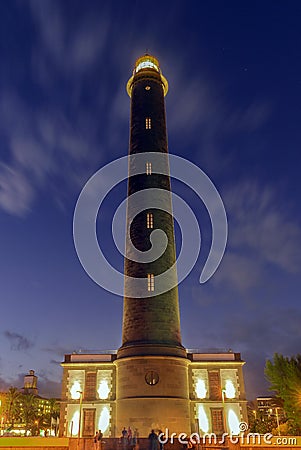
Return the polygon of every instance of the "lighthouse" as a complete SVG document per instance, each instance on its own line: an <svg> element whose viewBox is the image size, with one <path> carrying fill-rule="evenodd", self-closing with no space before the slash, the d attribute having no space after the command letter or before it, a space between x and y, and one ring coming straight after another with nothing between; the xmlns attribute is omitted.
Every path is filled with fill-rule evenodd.
<svg viewBox="0 0 301 450"><path fill-rule="evenodd" d="M117 372L116 403L117 426L121 426L128 421L129 416L135 418L133 425L144 435L150 432L150 428L161 429L168 427L186 432L190 430L190 424L187 353L181 342L180 321L176 266L175 268L176 253L171 198L171 188L168 164L168 151L165 106L165 96L168 90L168 82L161 72L158 60L151 55L145 55L137 59L132 76L127 83L127 91L131 100L128 190L128 202L135 194L140 193L141 211L130 222L131 214L127 214L125 274L125 289L122 337L122 344L117 353L116 368ZM151 248L150 236L158 228L166 234L167 242L165 250L161 256L154 261L143 262L132 260L132 248L145 252ZM172 288L157 294L157 277L171 269ZM140 173L132 175L131 169L136 166L135 161L139 154ZM164 204L164 210L154 206ZM136 287L132 279L137 279Z"/></svg>

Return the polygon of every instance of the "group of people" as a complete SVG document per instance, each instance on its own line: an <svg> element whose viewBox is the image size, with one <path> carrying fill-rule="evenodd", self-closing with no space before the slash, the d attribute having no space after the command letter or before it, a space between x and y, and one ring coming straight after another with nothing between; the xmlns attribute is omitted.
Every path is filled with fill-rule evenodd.
<svg viewBox="0 0 301 450"><path fill-rule="evenodd" d="M102 444L103 432L102 434L101 430L99 430L95 432L94 441L94 449L97 450L102 450Z"/></svg>
<svg viewBox="0 0 301 450"><path fill-rule="evenodd" d="M127 430L125 426L121 433L121 438L123 450L134 449L134 448L138 442L138 429L134 429L134 434L129 426ZM149 443L149 450L164 450L164 445L159 439L160 434L163 434L161 430L158 431L158 434L152 429L148 437ZM99 430L95 432L94 441L94 450L102 450L102 443L103 433ZM193 446L189 440L188 445L183 445L183 450L191 449Z"/></svg>
<svg viewBox="0 0 301 450"><path fill-rule="evenodd" d="M124 448L131 447L133 447L132 448L136 446L138 437L137 429L134 430L134 433L129 426L127 430L125 426L122 431L122 437L121 435L122 443Z"/></svg>
<svg viewBox="0 0 301 450"><path fill-rule="evenodd" d="M135 429L134 434L129 426L127 430L125 426L124 427L121 434L122 434L121 439L123 445L123 449L125 450L129 448L133 449L136 445L138 441L138 431L139 430ZM153 430L151 430L151 432L148 437L149 443L149 450L163 450L163 445L158 439L158 435L162 433L160 429L158 434Z"/></svg>

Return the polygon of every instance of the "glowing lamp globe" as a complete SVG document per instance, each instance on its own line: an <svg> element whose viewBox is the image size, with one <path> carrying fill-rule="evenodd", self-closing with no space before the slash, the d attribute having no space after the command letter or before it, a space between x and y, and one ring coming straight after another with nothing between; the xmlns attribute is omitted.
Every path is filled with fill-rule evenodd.
<svg viewBox="0 0 301 450"><path fill-rule="evenodd" d="M155 57L151 55L145 54L136 60L132 76L129 80L127 84L127 93L131 98L132 92L133 82L137 79L137 75L141 75L146 74L149 76L152 72L160 75L160 77L164 93L164 97L168 91L168 84L167 79L163 76L159 65L159 61Z"/></svg>

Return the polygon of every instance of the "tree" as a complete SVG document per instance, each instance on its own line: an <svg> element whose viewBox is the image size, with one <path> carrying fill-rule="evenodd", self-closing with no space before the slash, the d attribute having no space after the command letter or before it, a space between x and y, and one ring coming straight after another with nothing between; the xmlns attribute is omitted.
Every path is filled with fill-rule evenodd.
<svg viewBox="0 0 301 450"><path fill-rule="evenodd" d="M60 411L60 404L55 398L51 398L48 400L48 404L50 407L50 411L46 413L42 413L39 415L40 425L42 429L43 429L45 433L47 430L51 429L52 419L56 419L59 417Z"/></svg>
<svg viewBox="0 0 301 450"><path fill-rule="evenodd" d="M32 429L35 423L36 418L38 410L37 409L37 404L36 397L32 394L23 394L20 399L22 408L21 409L21 416L23 421L25 425L25 432L27 435L27 431Z"/></svg>
<svg viewBox="0 0 301 450"><path fill-rule="evenodd" d="M48 402L50 406L50 415L55 419L57 419L59 417L60 413L60 403L54 398L50 398L48 401Z"/></svg>
<svg viewBox="0 0 301 450"><path fill-rule="evenodd" d="M252 414L249 415L249 429L251 433L261 433L259 434L271 433L277 426L276 418L272 416L267 416L262 413L263 412L257 411L256 410L256 415Z"/></svg>
<svg viewBox="0 0 301 450"><path fill-rule="evenodd" d="M271 390L275 391L279 397L283 400L283 406L288 419L288 431L290 434L299 435L301 434L301 354L291 358L275 353L272 361L268 360L266 363L265 374L268 380L271 384Z"/></svg>
<svg viewBox="0 0 301 450"><path fill-rule="evenodd" d="M8 421L11 426L14 426L14 423L16 419L20 417L20 401L21 395L20 391L16 388L14 387L10 387L8 391L7 398L7 415Z"/></svg>

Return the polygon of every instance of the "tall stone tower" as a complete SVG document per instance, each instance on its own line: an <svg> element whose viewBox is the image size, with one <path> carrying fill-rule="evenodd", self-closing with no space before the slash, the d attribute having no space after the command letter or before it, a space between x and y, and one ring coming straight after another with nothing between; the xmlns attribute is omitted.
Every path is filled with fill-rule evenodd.
<svg viewBox="0 0 301 450"><path fill-rule="evenodd" d="M29 394L38 395L37 382L38 378L35 374L34 370L29 370L29 372L28 374L24 376L24 387L22 388L22 392L26 394Z"/></svg>
<svg viewBox="0 0 301 450"><path fill-rule="evenodd" d="M116 401L117 425L120 429L128 422L137 428L142 435L147 435L151 428L168 428L188 432L190 428L190 421L188 389L187 354L181 342L177 279L175 265L176 255L171 201L164 97L168 89L167 81L160 71L158 60L152 56L146 54L136 61L134 72L127 85L127 90L131 100L130 143L129 153L134 162L129 164L128 197L143 191L142 204L144 200L146 207L131 222L128 210L125 270L126 275L123 321L122 344L118 351L116 363L117 371ZM164 231L168 240L165 251L159 258L152 262L138 262L132 259L132 245L141 252L146 252L151 249L150 235L156 228ZM174 287L165 292L156 294L156 277L171 268L171 280ZM133 174L136 165L133 156L142 153L146 155L143 164L143 171L138 174ZM164 210L147 205L149 200L154 200L153 196L159 197ZM138 279L138 283L128 287L127 277ZM156 173L163 160L164 174Z"/></svg>

